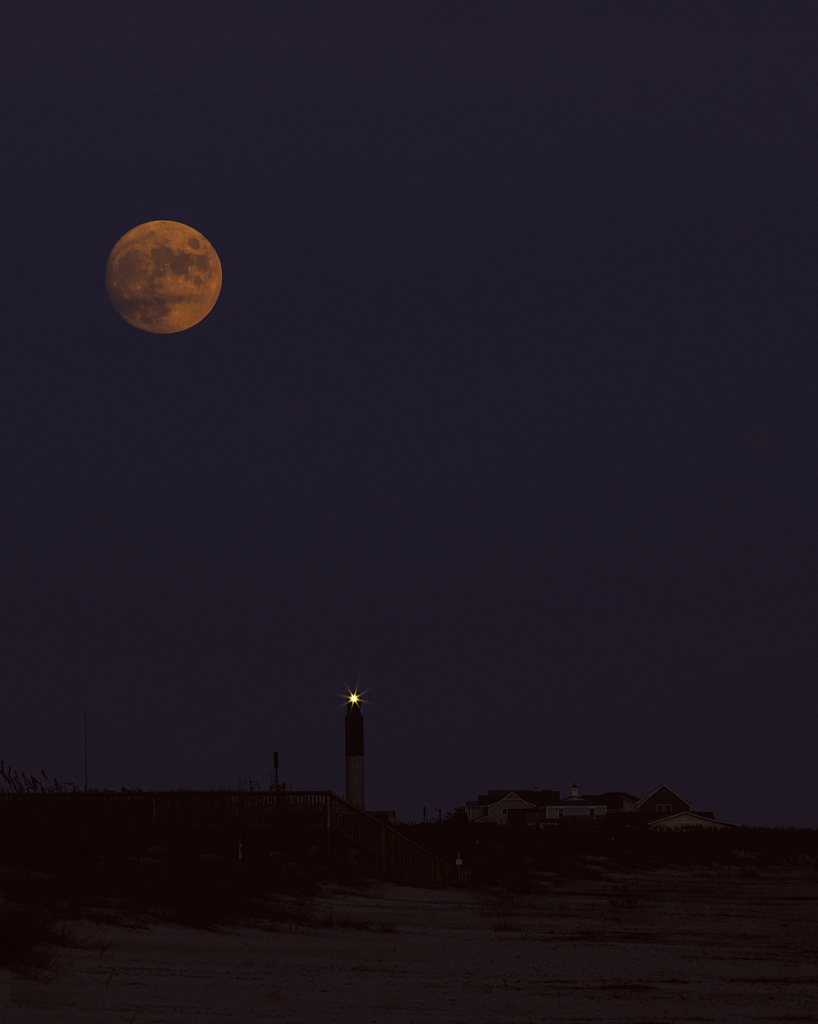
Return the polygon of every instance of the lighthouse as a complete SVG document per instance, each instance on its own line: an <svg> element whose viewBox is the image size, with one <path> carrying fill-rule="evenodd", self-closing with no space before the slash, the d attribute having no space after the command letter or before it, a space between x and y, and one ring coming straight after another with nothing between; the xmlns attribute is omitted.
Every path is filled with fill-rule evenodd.
<svg viewBox="0 0 818 1024"><path fill-rule="evenodd" d="M363 717L360 706L360 696L356 693L351 693L348 698L345 722L346 788L346 800L360 810L364 810L364 728Z"/></svg>

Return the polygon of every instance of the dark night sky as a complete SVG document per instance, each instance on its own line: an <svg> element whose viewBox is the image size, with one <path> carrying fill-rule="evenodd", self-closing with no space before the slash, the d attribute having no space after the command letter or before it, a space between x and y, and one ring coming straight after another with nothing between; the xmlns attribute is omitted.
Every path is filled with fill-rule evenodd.
<svg viewBox="0 0 818 1024"><path fill-rule="evenodd" d="M424 807L451 810L491 786L625 790L640 796L663 781L718 817L750 824L818 826L815 749L818 594L816 438L818 51L815 3L532 3L12 2L0 12L0 162L4 315L0 359L2 756L15 767L83 781L83 711L88 713L91 786L228 787L247 772L267 785L275 749L292 787L343 790L342 680L360 679L367 692L367 804L416 820ZM154 218L183 221L209 238L224 265L223 293L207 320L176 336L140 333L113 312L103 286L108 251L129 228Z"/></svg>

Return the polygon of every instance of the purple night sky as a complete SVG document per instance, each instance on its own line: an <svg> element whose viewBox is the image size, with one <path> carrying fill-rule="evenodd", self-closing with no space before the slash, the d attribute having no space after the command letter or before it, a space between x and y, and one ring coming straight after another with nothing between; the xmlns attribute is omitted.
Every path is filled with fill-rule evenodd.
<svg viewBox="0 0 818 1024"><path fill-rule="evenodd" d="M2 758L16 768L83 782L83 714L88 713L90 785L102 788L232 787L246 774L268 786L275 749L294 789L344 789L343 679L366 690L367 805L412 820L502 786L645 793L664 782L718 818L753 825L818 826L814 739L818 708L818 292L818 41L815 3L638 2L226 3L5 0L0 13L0 149L6 325L0 350ZM152 219L178 220L199 230L217 249L225 276L220 300L205 321L181 334L151 335L129 326L110 306L102 280L107 253L126 230Z"/></svg>

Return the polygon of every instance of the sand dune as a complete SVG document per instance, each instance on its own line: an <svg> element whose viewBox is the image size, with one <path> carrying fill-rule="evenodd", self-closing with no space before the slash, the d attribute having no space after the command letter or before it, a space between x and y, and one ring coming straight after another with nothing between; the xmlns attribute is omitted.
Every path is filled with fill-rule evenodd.
<svg viewBox="0 0 818 1024"><path fill-rule="evenodd" d="M71 925L87 948L63 950L57 976L20 980L3 971L4 1019L15 1024L82 1024L250 1021L325 1022L502 1022L818 1021L818 882L813 871L768 872L764 878L747 880L728 870L691 872L655 871L644 876L551 886L546 878L535 896L512 896L496 891L430 891L378 884L362 890L328 889L320 898L292 902L294 923L267 928L239 927L209 933L143 919L118 928L83 922Z"/></svg>

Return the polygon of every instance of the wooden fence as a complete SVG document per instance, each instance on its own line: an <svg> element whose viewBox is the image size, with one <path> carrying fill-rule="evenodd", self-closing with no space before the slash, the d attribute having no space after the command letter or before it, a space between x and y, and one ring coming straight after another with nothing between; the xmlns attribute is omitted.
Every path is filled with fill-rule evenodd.
<svg viewBox="0 0 818 1024"><path fill-rule="evenodd" d="M390 868L422 886L443 888L448 876L448 864L394 829L360 810L330 791L245 792L234 791L136 792L0 793L0 829L18 826L25 820L68 830L119 828L142 831L153 828L235 828L241 832L288 827L304 827L324 830L328 854L332 856L333 836L357 846L378 860L384 876Z"/></svg>

